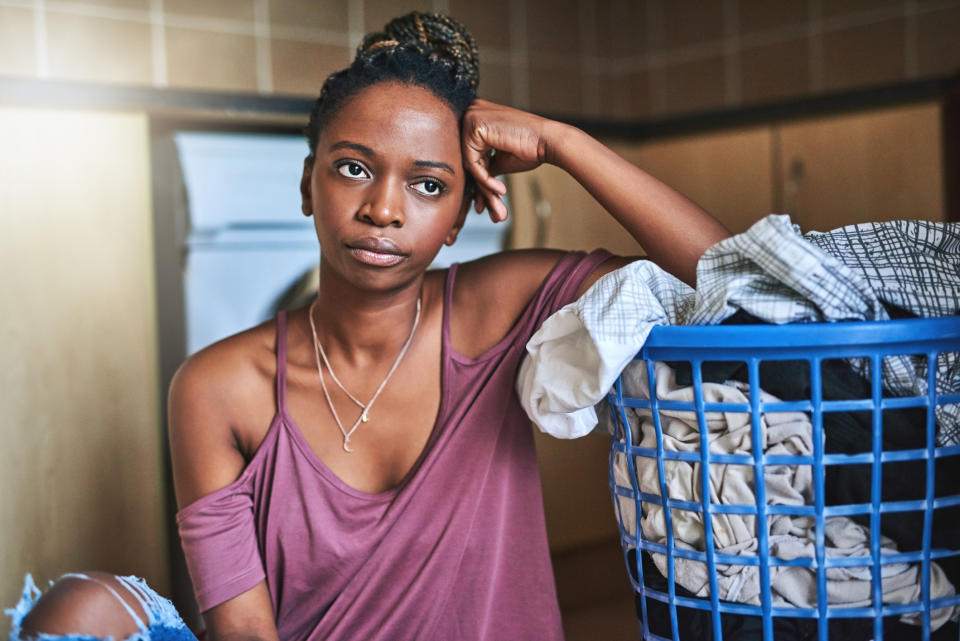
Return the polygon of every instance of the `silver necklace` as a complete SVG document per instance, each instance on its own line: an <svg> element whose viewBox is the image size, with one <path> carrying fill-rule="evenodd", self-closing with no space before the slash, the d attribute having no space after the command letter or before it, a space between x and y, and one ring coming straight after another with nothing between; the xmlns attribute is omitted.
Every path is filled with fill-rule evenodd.
<svg viewBox="0 0 960 641"><path fill-rule="evenodd" d="M369 421L369 411L404 357L411 343L419 323L421 312L421 299L418 297L414 322L409 335L390 369L368 402L364 404L360 401L346 389L336 376L317 336L314 313L318 298L311 304L308 315L311 329L318 372L325 399L338 427L344 438L343 447L345 451L350 452L354 451L349 447L349 440L361 423ZM349 430L345 430L342 422L333 404L326 385L321 360L333 380L349 399L361 408L361 413Z"/></svg>

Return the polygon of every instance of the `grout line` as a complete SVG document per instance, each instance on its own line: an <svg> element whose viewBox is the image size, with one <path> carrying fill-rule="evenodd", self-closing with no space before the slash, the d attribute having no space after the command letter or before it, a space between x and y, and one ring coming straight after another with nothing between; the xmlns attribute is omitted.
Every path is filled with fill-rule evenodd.
<svg viewBox="0 0 960 641"><path fill-rule="evenodd" d="M742 76L739 53L742 48L739 36L740 25L738 0L724 0L723 12L724 28L723 53L724 75L724 101L726 105L739 105L742 101Z"/></svg>
<svg viewBox="0 0 960 641"><path fill-rule="evenodd" d="M906 78L910 79L918 77L919 72L918 35L918 27L917 4L916 0L905 0L904 7L905 23L904 73Z"/></svg>
<svg viewBox="0 0 960 641"><path fill-rule="evenodd" d="M526 0L515 0L509 4L511 59L511 95L513 106L522 109L529 109L530 101L529 72L529 62L527 44L527 7Z"/></svg>
<svg viewBox="0 0 960 641"><path fill-rule="evenodd" d="M822 91L825 85L823 41L822 0L808 0L809 22L809 41L810 45L809 54L809 90L815 92Z"/></svg>
<svg viewBox="0 0 960 641"><path fill-rule="evenodd" d="M82 2L67 2L60 0L47 0L46 5L47 10L51 12L127 21L138 22L150 22L150 10L127 9L116 7L107 7L87 4Z"/></svg>
<svg viewBox="0 0 960 641"><path fill-rule="evenodd" d="M260 93L273 93L273 86L271 40L269 0L254 0L254 27L257 88Z"/></svg>
<svg viewBox="0 0 960 641"><path fill-rule="evenodd" d="M739 36L741 44L741 49L747 49L772 45L781 44L794 40L798 40L810 36L811 30L809 22L805 23L795 24L768 30Z"/></svg>
<svg viewBox="0 0 960 641"><path fill-rule="evenodd" d="M593 57L585 57L570 53L551 53L540 51L534 51L527 54L527 61L530 66L545 69L565 69L569 71L572 68L578 68L585 64L595 64L601 60Z"/></svg>
<svg viewBox="0 0 960 641"><path fill-rule="evenodd" d="M155 87L168 87L167 53L166 46L163 0L150 0L151 47L152 57L152 82Z"/></svg>
<svg viewBox="0 0 960 641"><path fill-rule="evenodd" d="M45 0L35 0L34 5L34 32L36 59L36 73L39 78L47 78L49 74L48 43L45 4Z"/></svg>
<svg viewBox="0 0 960 641"><path fill-rule="evenodd" d="M579 60L581 80L581 113L599 116L601 112L599 78L594 70L598 67L595 63L597 56L597 27L596 4L591 0L580 0L578 4L580 45L580 53Z"/></svg>
<svg viewBox="0 0 960 641"><path fill-rule="evenodd" d="M316 29L286 25L270 25L271 37L279 39L347 47L350 46L348 33L326 29Z"/></svg>
<svg viewBox="0 0 960 641"><path fill-rule="evenodd" d="M361 0L352 0L348 5L348 47L350 50L350 58L353 59L353 52L357 50L364 36L365 30L364 2Z"/></svg>
<svg viewBox="0 0 960 641"><path fill-rule="evenodd" d="M891 7L860 11L826 18L822 18L823 24L822 30L826 32L846 29L852 27L865 26L904 16L903 15L903 7L892 6Z"/></svg>
<svg viewBox="0 0 960 641"><path fill-rule="evenodd" d="M165 24L170 27L226 34L251 36L255 35L255 24L249 21L221 18L211 18L171 13L165 13Z"/></svg>

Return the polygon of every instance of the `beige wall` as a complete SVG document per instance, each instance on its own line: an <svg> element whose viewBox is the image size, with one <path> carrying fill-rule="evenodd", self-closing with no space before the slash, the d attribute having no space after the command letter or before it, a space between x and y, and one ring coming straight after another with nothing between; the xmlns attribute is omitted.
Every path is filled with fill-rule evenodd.
<svg viewBox="0 0 960 641"><path fill-rule="evenodd" d="M143 115L0 108L0 284L5 306L0 318L0 508L0 609L16 602L24 572L32 572L40 585L68 570L101 569L144 576L163 593L169 589L157 366L154 278L147 121ZM0 636L5 636L8 620L0 618Z"/></svg>
<svg viewBox="0 0 960 641"><path fill-rule="evenodd" d="M346 65L363 32L380 27L390 17L412 9L445 11L465 21L481 46L481 94L490 99L553 114L619 120L649 118L767 102L960 72L960 0L800 0L788 3L757 0L137 0L0 0L0 77L30 77L271 94L315 95L328 72Z"/></svg>

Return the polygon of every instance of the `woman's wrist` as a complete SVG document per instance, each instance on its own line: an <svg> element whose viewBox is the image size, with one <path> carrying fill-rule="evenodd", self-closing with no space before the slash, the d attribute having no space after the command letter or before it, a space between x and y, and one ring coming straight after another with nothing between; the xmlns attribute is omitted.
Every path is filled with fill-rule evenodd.
<svg viewBox="0 0 960 641"><path fill-rule="evenodd" d="M541 143L542 151L540 155L542 162L567 170L569 160L586 135L583 131L569 124L551 120L545 123Z"/></svg>

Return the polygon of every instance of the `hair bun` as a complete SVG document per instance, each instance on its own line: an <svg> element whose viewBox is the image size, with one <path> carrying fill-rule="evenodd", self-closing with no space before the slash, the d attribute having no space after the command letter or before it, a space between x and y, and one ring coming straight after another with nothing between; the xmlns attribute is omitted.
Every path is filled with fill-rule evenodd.
<svg viewBox="0 0 960 641"><path fill-rule="evenodd" d="M357 52L358 57L370 56L385 49L415 49L446 66L457 80L465 83L475 92L479 84L478 49L475 41L467 29L455 19L440 13L421 13L415 11L394 19L385 25L383 31L368 34L363 40Z"/></svg>

